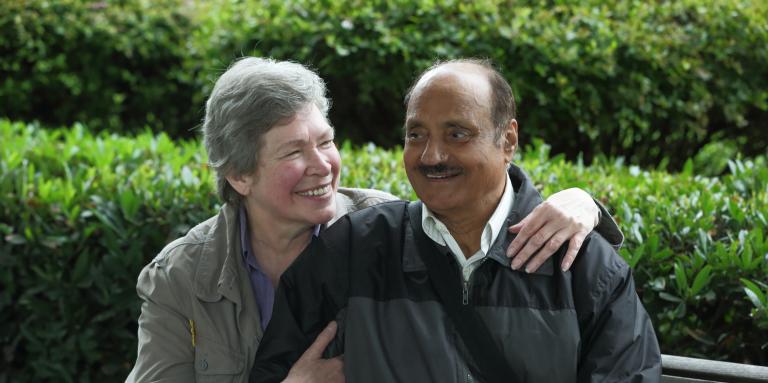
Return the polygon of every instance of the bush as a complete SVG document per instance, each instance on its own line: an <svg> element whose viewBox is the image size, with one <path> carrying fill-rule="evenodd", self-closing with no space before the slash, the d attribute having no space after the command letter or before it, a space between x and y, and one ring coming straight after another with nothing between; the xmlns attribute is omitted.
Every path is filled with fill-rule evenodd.
<svg viewBox="0 0 768 383"><path fill-rule="evenodd" d="M519 98L522 133L540 137L571 158L583 151L588 161L597 153L626 157L631 162L655 165L666 158L677 169L706 143L730 138L746 153L765 153L768 110L768 7L764 3L738 0L699 1L661 1L650 7L644 1L523 2L478 1L474 2L415 0L388 1L262 2L259 7L249 2L208 2L197 11L202 13L193 41L201 44L206 68L222 68L241 53L289 59L314 65L327 82L335 102L330 115L342 135L358 142L372 141L389 147L400 142L404 92L415 76L437 59L473 56L492 58L512 83ZM204 83L211 84L218 72L193 70L208 75Z"/></svg>
<svg viewBox="0 0 768 383"><path fill-rule="evenodd" d="M197 90L192 85L193 74L183 71L183 63L190 56L187 37L193 27L179 8L181 2L172 0L151 1L137 0L115 1L46 0L14 1L0 1L0 116L27 121L37 120L45 124L56 126L82 122L94 130L127 131L138 132L148 125L176 136L185 135L202 118L201 105L192 102Z"/></svg>
<svg viewBox="0 0 768 383"><path fill-rule="evenodd" d="M186 232L195 223L210 215L215 201L200 147L196 142L173 143L166 135L141 134L134 139L112 135L93 136L79 124L68 130L43 130L36 126L0 122L0 139L3 143L0 162L0 231L4 240L0 246L0 317L7 325L0 328L0 341L5 352L0 363L0 381L115 381L124 379L134 359L136 344L136 321L139 309L135 288L137 272L164 244Z"/></svg>
<svg viewBox="0 0 768 383"><path fill-rule="evenodd" d="M708 142L728 140L746 154L765 154L768 111L768 6L765 2L742 0L700 0L660 1L649 7L646 1L496 1L408 0L386 1L333 0L325 1L197 1L165 0L159 3L139 0L94 2L32 0L24 2L0 1L0 79L0 116L68 125L79 120L92 128L139 131L147 124L176 136L192 137L188 130L197 125L213 81L234 59L243 55L271 56L313 65L328 82L334 105L330 116L342 137L392 147L401 142L402 97L414 77L436 59L472 56L492 58L514 86L519 99L522 134L544 138L559 153L565 153L573 160L580 151L589 162L596 153L625 157L633 163L654 164L666 161L677 169Z"/></svg>
<svg viewBox="0 0 768 383"><path fill-rule="evenodd" d="M145 132L133 138L105 134L91 135L80 124L68 129L44 130L37 126L0 120L0 267L0 322L7 324L0 329L0 381L117 381L125 378L136 357L136 322L141 307L134 288L138 272L164 245L217 211L217 197L201 146L195 141L172 142L166 135ZM688 170L679 174L643 170L604 160L588 167L549 155L548 146L539 143L527 149L519 161L545 193L576 185L591 191L612 209L628 239L621 253L634 268L640 295L652 316L664 353L768 365L768 242L764 234L768 225L768 172L764 159L730 161L732 174L719 179L696 176ZM359 148L344 143L342 185L379 188L406 197L413 196L400 162L401 149L386 151L371 145Z"/></svg>

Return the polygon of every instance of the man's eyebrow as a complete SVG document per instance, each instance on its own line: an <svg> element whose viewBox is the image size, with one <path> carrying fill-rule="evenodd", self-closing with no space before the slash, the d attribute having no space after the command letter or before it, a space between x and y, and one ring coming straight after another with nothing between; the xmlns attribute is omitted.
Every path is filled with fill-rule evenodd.
<svg viewBox="0 0 768 383"><path fill-rule="evenodd" d="M471 124L466 121L459 119L452 119L442 123L441 126L446 127L456 127L469 128Z"/></svg>
<svg viewBox="0 0 768 383"><path fill-rule="evenodd" d="M406 119L403 125L403 129L405 130L411 128L417 127L421 125L421 123L419 120L411 118L406 118Z"/></svg>

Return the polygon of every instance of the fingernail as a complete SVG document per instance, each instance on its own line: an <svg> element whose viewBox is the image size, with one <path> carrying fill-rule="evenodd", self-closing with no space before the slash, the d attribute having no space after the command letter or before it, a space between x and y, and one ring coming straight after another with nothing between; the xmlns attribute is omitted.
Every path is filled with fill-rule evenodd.
<svg viewBox="0 0 768 383"><path fill-rule="evenodd" d="M531 274L529 273L531 273L531 269L528 265L525 269L525 273Z"/></svg>
<svg viewBox="0 0 768 383"><path fill-rule="evenodd" d="M567 271L570 266L570 262L566 261L567 262L564 262L561 268L561 269L563 272Z"/></svg>
<svg viewBox="0 0 768 383"><path fill-rule="evenodd" d="M518 269L520 265L519 266L518 262L514 261L511 263L511 267L513 270L517 270Z"/></svg>

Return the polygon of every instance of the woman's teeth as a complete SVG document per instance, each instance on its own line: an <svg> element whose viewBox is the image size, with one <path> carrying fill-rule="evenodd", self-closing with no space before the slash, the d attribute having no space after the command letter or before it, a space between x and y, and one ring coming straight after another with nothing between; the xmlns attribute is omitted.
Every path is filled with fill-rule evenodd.
<svg viewBox="0 0 768 383"><path fill-rule="evenodd" d="M320 196L326 194L331 191L331 187L330 185L326 185L326 186L319 188L303 192L296 193L302 196Z"/></svg>

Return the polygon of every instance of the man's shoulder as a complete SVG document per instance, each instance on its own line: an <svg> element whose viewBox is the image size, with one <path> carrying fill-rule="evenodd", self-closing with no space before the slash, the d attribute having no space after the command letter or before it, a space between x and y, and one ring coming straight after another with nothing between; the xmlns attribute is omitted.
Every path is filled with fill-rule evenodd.
<svg viewBox="0 0 768 383"><path fill-rule="evenodd" d="M381 238L397 236L403 229L404 222L407 218L407 201L396 200L382 203L352 212L342 217L322 232L317 241L312 243L336 251L343 252L355 243L363 243Z"/></svg>
<svg viewBox="0 0 768 383"><path fill-rule="evenodd" d="M613 246L598 232L594 231L588 234L583 243L580 253L577 257L578 263L573 265L584 272L590 272L597 268L613 270L625 269L629 267L625 260L621 257Z"/></svg>
<svg viewBox="0 0 768 383"><path fill-rule="evenodd" d="M618 254L614 248L603 236L596 232L592 232L587 236L577 257L571 269L573 276L574 292L576 297L580 296L585 299L593 300L610 295L620 285L626 282L631 276L630 268L626 261Z"/></svg>
<svg viewBox="0 0 768 383"><path fill-rule="evenodd" d="M339 187L337 193L338 202L343 206L346 211L343 213L347 213L358 210L384 202L395 200L399 200L397 197L389 193L383 191L372 189Z"/></svg>
<svg viewBox="0 0 768 383"><path fill-rule="evenodd" d="M348 218L349 222L359 230L365 230L365 226L378 226L384 223L389 223L389 226L401 226L401 222L406 217L406 213L409 202L398 200L390 200L349 213Z"/></svg>

